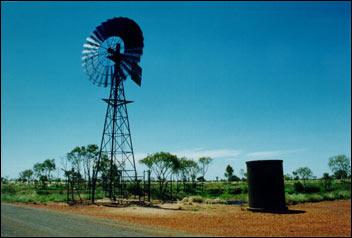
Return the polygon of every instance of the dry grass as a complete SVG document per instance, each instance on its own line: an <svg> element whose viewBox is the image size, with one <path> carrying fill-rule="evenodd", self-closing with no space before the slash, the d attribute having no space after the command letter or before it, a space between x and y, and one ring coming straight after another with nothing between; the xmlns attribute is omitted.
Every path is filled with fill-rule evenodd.
<svg viewBox="0 0 352 238"><path fill-rule="evenodd" d="M101 206L78 206L70 207L65 204L29 205L34 207L38 207L99 217L158 227L163 227L198 234L222 236L346 236L351 237L351 200L343 200L339 201L330 201L315 203L308 203L289 206L290 211L305 211L302 213L294 212L287 214L254 213L246 210L241 210L239 206L234 206L215 204L166 204L160 205L160 208L137 207L112 208Z"/></svg>

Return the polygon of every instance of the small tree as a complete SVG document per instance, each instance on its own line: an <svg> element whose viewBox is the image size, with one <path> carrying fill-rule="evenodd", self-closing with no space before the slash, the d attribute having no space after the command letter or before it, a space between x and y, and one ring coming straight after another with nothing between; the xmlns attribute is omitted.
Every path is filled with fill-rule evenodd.
<svg viewBox="0 0 352 238"><path fill-rule="evenodd" d="M28 169L26 170L25 170L21 172L20 172L19 176L19 180L25 182L26 180L28 184L32 179L33 173L33 171L29 169Z"/></svg>
<svg viewBox="0 0 352 238"><path fill-rule="evenodd" d="M98 146L94 144L91 144L87 146L87 147L84 160L84 163L86 170L88 181L88 189L91 190L92 176L93 173L94 175L94 165L97 160L98 160L99 152L99 148Z"/></svg>
<svg viewBox="0 0 352 238"><path fill-rule="evenodd" d="M233 171L233 168L229 165L228 164L225 170L225 174L224 174L227 179L229 182L232 181L234 169Z"/></svg>
<svg viewBox="0 0 352 238"><path fill-rule="evenodd" d="M241 175L241 180L244 180L244 172L245 174L244 169L241 168L239 171L240 177Z"/></svg>
<svg viewBox="0 0 352 238"><path fill-rule="evenodd" d="M188 165L186 169L187 169L189 176L191 179L192 183L195 183L196 178L200 171L200 167L199 166L196 162L192 160L188 160Z"/></svg>
<svg viewBox="0 0 352 238"><path fill-rule="evenodd" d="M288 173L284 175L284 180L291 180L294 178Z"/></svg>
<svg viewBox="0 0 352 238"><path fill-rule="evenodd" d="M205 176L208 170L209 166L209 165L212 161L212 158L208 157L202 157L198 159L199 168L200 168L201 175L203 178L203 180L205 180Z"/></svg>
<svg viewBox="0 0 352 238"><path fill-rule="evenodd" d="M330 173L324 173L322 178L321 180L323 187L325 191L331 191L332 187L332 179L330 175L328 174Z"/></svg>
<svg viewBox="0 0 352 238"><path fill-rule="evenodd" d="M310 168L306 167L302 167L298 168L295 172L294 170L294 174L297 174L298 177L303 180L304 185L306 185L306 180L307 180L313 177L313 173Z"/></svg>
<svg viewBox="0 0 352 238"><path fill-rule="evenodd" d="M167 179L171 174L176 172L180 167L180 162L176 155L173 155L169 153L165 152L160 152L149 155L139 162L145 165L154 173L158 180L159 184L159 192L162 196L166 188L167 183Z"/></svg>
<svg viewBox="0 0 352 238"><path fill-rule="evenodd" d="M45 175L49 181L50 182L52 178L51 177L51 172L55 170L56 168L55 160L53 159L49 159L45 160L42 164L44 172L46 172L46 175Z"/></svg>
<svg viewBox="0 0 352 238"><path fill-rule="evenodd" d="M44 167L42 163L36 163L35 165L34 163L33 170L35 175L39 180L39 178L44 172Z"/></svg>
<svg viewBox="0 0 352 238"><path fill-rule="evenodd" d="M345 155L338 155L329 158L329 162L328 164L331 170L334 174L335 178L340 179L344 179L350 176L351 174L350 158L349 158Z"/></svg>
<svg viewBox="0 0 352 238"><path fill-rule="evenodd" d="M34 163L33 169L35 176L40 183L41 181L41 187L44 188L45 188L46 184L45 184L47 180L47 178L44 174L45 170L45 167L43 163L36 163L35 165Z"/></svg>
<svg viewBox="0 0 352 238"><path fill-rule="evenodd" d="M8 184L9 178L8 180L8 176L4 176L6 177L1 177L1 183L4 184Z"/></svg>

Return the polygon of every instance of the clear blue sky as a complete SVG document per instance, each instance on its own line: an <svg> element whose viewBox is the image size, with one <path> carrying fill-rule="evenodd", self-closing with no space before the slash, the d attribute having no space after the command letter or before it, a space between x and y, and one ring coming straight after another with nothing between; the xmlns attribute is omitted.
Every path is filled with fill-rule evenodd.
<svg viewBox="0 0 352 238"><path fill-rule="evenodd" d="M93 86L81 69L81 51L85 39L97 25L110 18L120 16L128 17L136 21L144 32L145 48L142 60L143 73L142 88L138 87L129 80L126 87L127 98L136 102L129 105L129 115L136 158L158 151L167 151L193 158L208 155L214 158L207 178L223 177L225 166L230 163L238 176L238 170L245 167L245 161L256 159L282 159L284 163L284 173L289 173L301 166L309 166L317 177L328 171L328 157L342 153L351 156L351 54L351 23L350 2L193 2L149 2L1 2L1 176L16 177L20 171L32 167L34 163L50 158L58 160L77 145L99 144L101 137L106 106L100 99L107 96L109 90Z"/></svg>

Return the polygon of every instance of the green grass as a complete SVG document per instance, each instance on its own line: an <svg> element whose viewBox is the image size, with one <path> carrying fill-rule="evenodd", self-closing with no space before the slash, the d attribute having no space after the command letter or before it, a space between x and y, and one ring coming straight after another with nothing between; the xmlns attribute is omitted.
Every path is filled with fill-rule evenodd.
<svg viewBox="0 0 352 238"><path fill-rule="evenodd" d="M329 200L346 199L351 199L351 181L341 181L337 180L331 181L331 187L324 186L323 180L312 180L306 182L302 191L298 192L297 189L302 189L301 185L296 187L295 183L304 183L301 181L290 181L285 181L285 195L287 204L294 204L308 202L316 202ZM179 189L179 193L175 194L177 186L173 185L173 199L181 200L187 197L190 202L208 203L217 202L221 203L230 200L240 200L246 202L248 201L248 188L246 182L205 182L203 189L191 190L184 190L181 183ZM39 189L30 184L17 183L13 184L1 184L1 201L12 202L34 202L38 203L55 202L66 202L67 195L64 184L51 184L45 189ZM160 199L158 192L158 183L152 183L152 199ZM97 191L96 199L104 198L104 193L100 187ZM81 199L89 199L89 194L82 192ZM76 199L79 199L76 194ZM190 184L188 184L188 189Z"/></svg>

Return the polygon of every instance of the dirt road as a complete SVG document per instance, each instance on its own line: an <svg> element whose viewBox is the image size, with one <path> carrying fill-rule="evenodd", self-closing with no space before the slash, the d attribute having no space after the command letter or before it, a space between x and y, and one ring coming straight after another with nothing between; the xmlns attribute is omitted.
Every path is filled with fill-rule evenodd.
<svg viewBox="0 0 352 238"><path fill-rule="evenodd" d="M240 206L195 204L189 206L182 205L181 210L178 204L164 204L157 208L132 206L119 208L102 206L69 206L63 203L62 204L54 203L44 205L24 204L20 206L27 206L37 208L42 208L69 214L78 214L105 219L109 219L119 224L122 222L128 222L128 224L136 224L137 227L144 226L162 230L166 229L185 232L193 234L204 234L212 236L260 236L297 237L318 236L351 237L351 200L340 200L338 201L329 201L314 203L308 203L289 206L289 212L285 214L257 213L240 209Z"/></svg>
<svg viewBox="0 0 352 238"><path fill-rule="evenodd" d="M107 236L120 237L127 236L131 237L140 236L181 236L187 234L177 233L161 229L155 230L138 225L138 226L106 219L85 216L74 214L70 214L42 209L36 209L28 207L24 207L8 204L1 204L1 237L7 236L65 236L70 237L79 236L83 237L88 236Z"/></svg>

